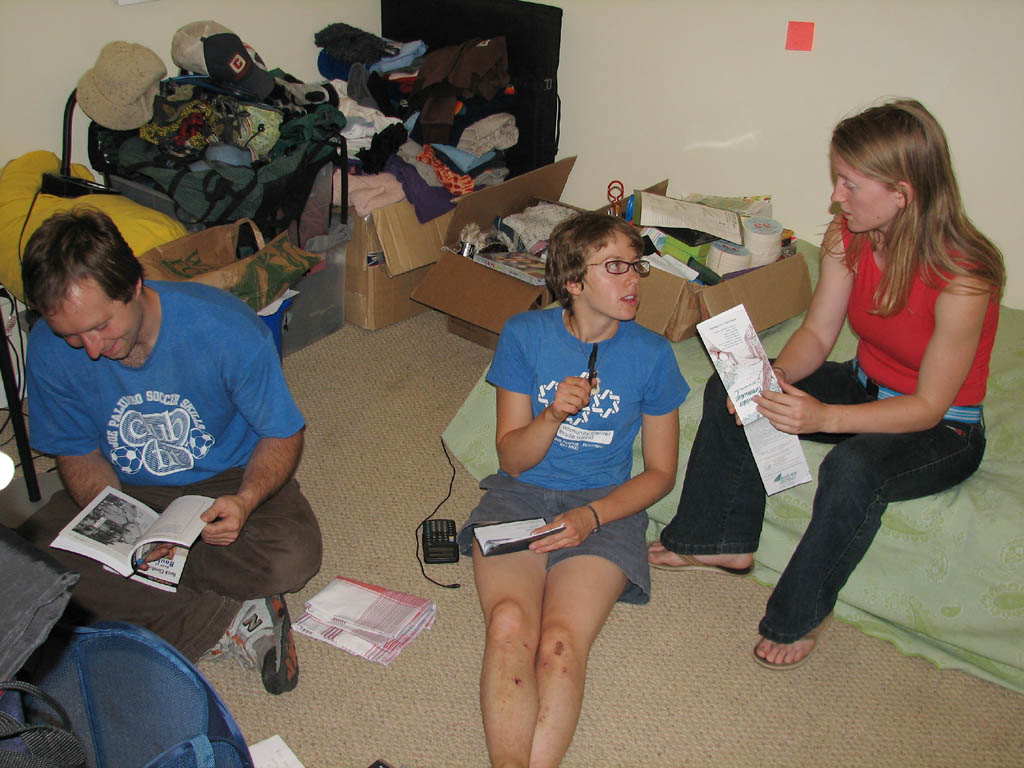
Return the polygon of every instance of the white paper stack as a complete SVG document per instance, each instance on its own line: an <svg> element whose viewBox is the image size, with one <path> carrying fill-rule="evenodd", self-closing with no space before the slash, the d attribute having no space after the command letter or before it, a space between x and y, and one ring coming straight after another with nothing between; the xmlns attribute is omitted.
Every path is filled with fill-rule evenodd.
<svg viewBox="0 0 1024 768"><path fill-rule="evenodd" d="M364 583L343 577L338 577L305 604L305 613L292 625L294 630L385 666L395 659L403 648L422 631L433 626L436 615L436 606L433 602L411 595Z"/></svg>

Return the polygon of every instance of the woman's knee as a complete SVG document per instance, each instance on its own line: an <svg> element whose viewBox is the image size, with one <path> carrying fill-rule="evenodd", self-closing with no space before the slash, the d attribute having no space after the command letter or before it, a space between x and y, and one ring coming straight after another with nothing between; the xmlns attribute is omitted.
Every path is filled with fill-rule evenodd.
<svg viewBox="0 0 1024 768"><path fill-rule="evenodd" d="M851 495L862 495L869 492L879 483L876 470L877 455L854 437L839 443L832 447L818 467L818 487L834 497L841 498Z"/></svg>
<svg viewBox="0 0 1024 768"><path fill-rule="evenodd" d="M870 520L877 527L888 502L885 495L885 480L873 458L848 440L835 446L824 459L819 468L818 484L812 512L813 522L818 525L827 524L834 529L842 530L858 528Z"/></svg>
<svg viewBox="0 0 1024 768"><path fill-rule="evenodd" d="M513 599L503 599L496 603L490 610L487 620L487 636L489 641L500 645L515 644L535 651L539 629L537 620L527 608L518 601Z"/></svg>
<svg viewBox="0 0 1024 768"><path fill-rule="evenodd" d="M538 672L542 674L546 671L558 675L566 675L571 674L585 665L589 648L581 648L577 639L568 627L558 623L545 625L541 632L537 657L537 664Z"/></svg>
<svg viewBox="0 0 1024 768"><path fill-rule="evenodd" d="M724 403L727 396L727 392L721 379L716 371L707 381L704 388L703 401L705 407L712 406L718 408Z"/></svg>

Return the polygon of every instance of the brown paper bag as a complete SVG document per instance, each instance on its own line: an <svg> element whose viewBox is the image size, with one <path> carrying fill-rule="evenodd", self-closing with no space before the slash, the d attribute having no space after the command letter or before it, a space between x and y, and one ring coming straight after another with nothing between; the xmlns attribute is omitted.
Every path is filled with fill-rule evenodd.
<svg viewBox="0 0 1024 768"><path fill-rule="evenodd" d="M160 280L183 280L200 282L231 292L257 311L272 302L323 258L298 248L285 231L269 243L265 242L260 230L251 219L241 219L229 224L214 226L151 249L138 257L143 266L145 279Z"/></svg>

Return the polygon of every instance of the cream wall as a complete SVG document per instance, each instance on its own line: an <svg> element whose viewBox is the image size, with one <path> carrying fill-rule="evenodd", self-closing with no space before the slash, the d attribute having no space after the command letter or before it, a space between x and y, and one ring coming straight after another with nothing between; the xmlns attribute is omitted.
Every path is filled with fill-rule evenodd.
<svg viewBox="0 0 1024 768"><path fill-rule="evenodd" d="M670 177L670 193L773 194L776 217L807 240L817 241L828 217L827 141L834 122L881 97L908 95L923 100L947 130L966 206L976 224L1005 251L1010 277L1005 303L1024 309L1024 269L1017 251L1017 220L1012 183L1024 177L1024 162L1018 139L1024 129L1024 91L1019 84L1024 62L1017 38L1024 25L1024 4L1016 0L863 0L859 1L719 0L711 3L682 0L560 0L564 11L559 82L562 105L560 156L580 156L563 199L590 208L601 203L608 180L618 177L631 189ZM236 31L268 61L305 80L318 80L313 33L338 20L379 34L379 1L158 0L119 8L114 0L0 0L0 73L6 118L0 140L0 161L37 148L59 152L60 118L67 95L107 41L123 39L148 45L172 68L169 45L175 29L189 21L212 18ZM814 51L785 52L786 21L816 22ZM75 159L85 161L84 120L80 113L76 121Z"/></svg>
<svg viewBox="0 0 1024 768"><path fill-rule="evenodd" d="M562 0L563 22L559 88L563 106L561 154L580 154L564 197L589 207L600 203L609 179L619 178L631 189L669 177L669 193L773 194L775 217L809 241L818 242L829 217L828 139L835 121L883 96L912 96L926 103L946 129L966 206L974 222L1004 250L1010 279L1004 303L1024 309L1024 267L1017 243L1021 217L1013 191L1024 176L1024 90L1021 86L1024 59L1019 40L1024 24L1024 4L1018 0L879 0L839 1L736 0L713 2L638 0L630 5L609 0ZM816 22L813 52L784 51L788 20Z"/></svg>

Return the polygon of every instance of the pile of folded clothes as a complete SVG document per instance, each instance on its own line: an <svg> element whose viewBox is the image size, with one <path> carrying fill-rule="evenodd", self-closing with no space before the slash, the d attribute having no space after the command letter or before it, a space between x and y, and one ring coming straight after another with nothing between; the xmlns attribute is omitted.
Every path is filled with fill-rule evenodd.
<svg viewBox="0 0 1024 768"><path fill-rule="evenodd" d="M429 51L423 41L392 42L337 22L319 31L313 40L323 49L318 58L319 71L340 94L338 109L345 115L344 134L352 160L351 201L360 217L404 197L412 204L421 223L452 210L452 198L504 181L510 172L503 153L517 144L520 136L514 115L517 93L510 78L505 37L473 38L456 45Z"/></svg>

